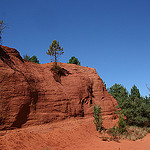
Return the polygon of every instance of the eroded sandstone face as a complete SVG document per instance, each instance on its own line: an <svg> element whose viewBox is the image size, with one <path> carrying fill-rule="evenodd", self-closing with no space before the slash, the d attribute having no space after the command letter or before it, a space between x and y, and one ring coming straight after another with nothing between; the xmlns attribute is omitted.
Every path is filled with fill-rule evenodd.
<svg viewBox="0 0 150 150"><path fill-rule="evenodd" d="M116 115L114 115L115 108L117 104L116 100L108 93L101 79L98 75L95 69L86 67L79 66L72 64L58 63L58 65L67 70L67 73L61 77L61 82L56 82L51 71L52 63L44 64L38 64L30 62L23 60L18 51L14 49L4 46L0 46L0 114L1 112L0 121L0 129L3 129L19 127L30 125L41 124L51 122L54 120L63 119L70 116L74 117L79 116L90 115L93 111L93 105L100 105L102 109L103 114L103 118L112 118Z"/></svg>

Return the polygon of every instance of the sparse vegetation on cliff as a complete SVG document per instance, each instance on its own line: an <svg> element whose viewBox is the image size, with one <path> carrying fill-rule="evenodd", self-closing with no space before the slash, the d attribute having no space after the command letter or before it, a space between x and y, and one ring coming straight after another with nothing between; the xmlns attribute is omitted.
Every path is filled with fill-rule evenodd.
<svg viewBox="0 0 150 150"><path fill-rule="evenodd" d="M95 106L95 104L93 108L94 112L94 116L93 114L94 119L95 120L93 120L96 127L96 130L100 132L101 131L103 130L103 125L102 127L103 122L101 112L102 114L100 105Z"/></svg>

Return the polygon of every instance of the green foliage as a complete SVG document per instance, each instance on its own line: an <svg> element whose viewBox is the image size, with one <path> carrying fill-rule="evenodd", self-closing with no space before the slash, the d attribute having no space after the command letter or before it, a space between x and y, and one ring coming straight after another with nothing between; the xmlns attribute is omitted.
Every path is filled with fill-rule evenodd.
<svg viewBox="0 0 150 150"><path fill-rule="evenodd" d="M38 63L39 65L39 60L38 59L36 55L35 57L35 55L30 58L30 56L28 56L27 54L23 56L24 60L30 61L31 62Z"/></svg>
<svg viewBox="0 0 150 150"><path fill-rule="evenodd" d="M0 22L0 45L1 43L2 38L2 34L3 30L7 27L6 26L3 21L2 19Z"/></svg>
<svg viewBox="0 0 150 150"><path fill-rule="evenodd" d="M132 100L131 102L130 98L128 102L128 107L125 109L123 109L124 114L126 115L128 124L130 125L145 126L150 126L150 104L146 104L143 100L136 97L133 102Z"/></svg>
<svg viewBox="0 0 150 150"><path fill-rule="evenodd" d="M48 52L46 52L46 54L54 57L55 61L55 62L57 65L57 61L58 57L64 53L63 50L64 49L60 47L59 42L56 41L58 40L54 40L50 46L48 50Z"/></svg>
<svg viewBox="0 0 150 150"><path fill-rule="evenodd" d="M30 61L30 56L28 56L27 54L23 56L23 59L29 61Z"/></svg>
<svg viewBox="0 0 150 150"><path fill-rule="evenodd" d="M127 116L127 118L128 124L132 125L143 126L150 126L150 104L148 100L146 100L142 97L140 95L139 89L134 85L131 89L131 91L129 97L127 108L123 110L125 115Z"/></svg>
<svg viewBox="0 0 150 150"><path fill-rule="evenodd" d="M127 90L123 86L119 84L116 84L114 85L108 89L108 92L117 100L118 104L118 105L121 109L121 113L125 115L127 118L127 120L126 120L129 125L146 126L150 126L150 99L147 97L144 98L140 96L140 93L138 88L134 85L131 89L130 95L129 96Z"/></svg>
<svg viewBox="0 0 150 150"><path fill-rule="evenodd" d="M134 85L131 89L131 91L129 97L131 101L133 101L137 98L141 99L140 98L140 93L138 88Z"/></svg>
<svg viewBox="0 0 150 150"><path fill-rule="evenodd" d="M36 57L35 55L31 57L29 61L36 63L40 64L39 63L39 61L37 57L37 55Z"/></svg>
<svg viewBox="0 0 150 150"><path fill-rule="evenodd" d="M78 59L79 58L77 58L74 56L73 56L69 59L69 63L72 64L80 65L80 63Z"/></svg>
<svg viewBox="0 0 150 150"><path fill-rule="evenodd" d="M113 127L108 129L107 133L112 136L111 140L115 140L118 139L118 127L114 126Z"/></svg>
<svg viewBox="0 0 150 150"><path fill-rule="evenodd" d="M126 122L122 114L119 114L118 128L118 133L121 134L125 132L127 128Z"/></svg>
<svg viewBox="0 0 150 150"><path fill-rule="evenodd" d="M111 135L112 136L111 139L114 140L118 140L120 136L121 135L125 133L126 131L127 133L127 127L126 122L122 114L119 114L119 117L118 126L113 126L113 128L108 129L107 133Z"/></svg>
<svg viewBox="0 0 150 150"><path fill-rule="evenodd" d="M116 84L116 82L113 86L108 89L108 92L117 100L119 107L122 107L120 108L124 107L124 103L127 101L128 97L128 93L127 89L120 84Z"/></svg>
<svg viewBox="0 0 150 150"><path fill-rule="evenodd" d="M95 104L93 108L94 112L94 116L93 114L94 119L95 120L93 120L96 127L97 132L98 131L102 131L103 129L103 125L102 127L103 122L101 112L102 114L100 105L95 106Z"/></svg>

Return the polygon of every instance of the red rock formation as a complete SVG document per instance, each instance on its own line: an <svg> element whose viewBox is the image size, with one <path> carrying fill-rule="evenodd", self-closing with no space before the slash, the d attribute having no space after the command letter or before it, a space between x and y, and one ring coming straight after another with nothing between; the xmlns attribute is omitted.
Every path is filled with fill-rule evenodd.
<svg viewBox="0 0 150 150"><path fill-rule="evenodd" d="M117 103L115 99L108 93L104 85L102 79L98 75L95 69L86 67L79 66L72 64L57 63L58 65L67 70L67 73L61 77L61 82L56 82L51 71L52 63L44 64L38 64L23 60L18 51L12 48L0 46L0 109L1 113L0 120L0 129L12 128L26 126L28 125L41 124L64 118L71 116L83 116L92 113L93 109L92 108L94 104L101 106L104 118L109 117L114 117L114 113Z"/></svg>

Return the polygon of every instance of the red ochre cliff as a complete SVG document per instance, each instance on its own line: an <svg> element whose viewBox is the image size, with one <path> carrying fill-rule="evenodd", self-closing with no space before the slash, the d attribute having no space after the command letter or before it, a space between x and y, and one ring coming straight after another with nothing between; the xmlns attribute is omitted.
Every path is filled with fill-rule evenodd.
<svg viewBox="0 0 150 150"><path fill-rule="evenodd" d="M18 51L15 49L3 46L0 46L0 114L1 112L0 121L0 129L4 129L19 128L25 126L33 125L37 125L51 122L55 120L59 120L64 119L68 117L73 117L89 115L93 114L93 105L100 105L102 109L103 115L104 120L110 120L116 117L114 113L117 105L117 101L108 93L104 85L102 79L98 75L95 69L87 67L84 67L72 64L58 63L58 65L67 70L67 73L61 77L61 82L56 82L51 71L52 63L42 64L38 64L23 60Z"/></svg>

